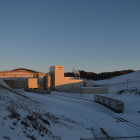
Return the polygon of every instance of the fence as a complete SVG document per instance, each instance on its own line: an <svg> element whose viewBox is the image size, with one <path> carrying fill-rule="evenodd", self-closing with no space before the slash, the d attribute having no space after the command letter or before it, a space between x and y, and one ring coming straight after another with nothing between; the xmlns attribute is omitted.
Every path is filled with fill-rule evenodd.
<svg viewBox="0 0 140 140"><path fill-rule="evenodd" d="M122 92L121 91L123 92L124 90L130 92L134 92L140 94L140 80L136 81L129 81L129 80L128 78L126 82L125 82L113 84L109 85L109 89L111 93L113 91L116 92L120 92L118 91Z"/></svg>

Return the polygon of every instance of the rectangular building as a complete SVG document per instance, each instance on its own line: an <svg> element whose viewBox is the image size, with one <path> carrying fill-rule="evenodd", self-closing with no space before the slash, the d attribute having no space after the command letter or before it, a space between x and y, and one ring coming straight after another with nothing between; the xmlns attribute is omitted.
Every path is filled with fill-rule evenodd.
<svg viewBox="0 0 140 140"><path fill-rule="evenodd" d="M35 89L39 88L38 78L29 78L28 81L28 88L31 89Z"/></svg>
<svg viewBox="0 0 140 140"><path fill-rule="evenodd" d="M52 66L50 67L50 71L49 73L51 77L51 89L65 90L75 87L83 86L83 80L77 79L70 77L64 77L64 66L60 66L56 65L57 66Z"/></svg>

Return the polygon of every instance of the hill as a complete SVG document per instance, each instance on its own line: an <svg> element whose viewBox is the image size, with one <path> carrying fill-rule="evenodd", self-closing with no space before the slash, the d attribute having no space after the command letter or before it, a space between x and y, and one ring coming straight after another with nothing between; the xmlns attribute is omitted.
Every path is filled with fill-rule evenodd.
<svg viewBox="0 0 140 140"><path fill-rule="evenodd" d="M69 136L70 135L74 133L77 135L77 131L76 133L75 128L79 133L79 130L86 131L88 130L82 125L77 122L76 122L71 119L66 117L62 115L59 115L52 113L52 110L46 106L42 104L42 99L40 102L40 99L37 101L32 98L25 95L26 91L16 91L12 89L6 85L3 80L0 80L0 111L1 109L0 118L0 140L61 140L61 136L60 133L61 131L63 135L67 136L67 132L65 135L64 131L68 132ZM40 94L34 94L35 96ZM43 97L44 99L44 95L40 95ZM73 132L73 128L74 128L74 132ZM27 95L29 94L28 92Z"/></svg>
<svg viewBox="0 0 140 140"><path fill-rule="evenodd" d="M18 68L11 71L25 71L35 73L39 73L39 72L34 70L23 68Z"/></svg>
<svg viewBox="0 0 140 140"><path fill-rule="evenodd" d="M129 82L136 81L140 80L140 71L136 71L136 72L131 73L119 76L111 78L111 79L104 80L100 80L95 82L97 84L101 84L105 85L116 84L125 82Z"/></svg>
<svg viewBox="0 0 140 140"><path fill-rule="evenodd" d="M115 92L119 93L127 91L128 92L138 93L139 95L140 91L140 71L137 71L129 74L127 74L120 76L115 77L110 79L104 80L94 81L94 84L97 85L104 85L109 86L110 90L111 93Z"/></svg>
<svg viewBox="0 0 140 140"><path fill-rule="evenodd" d="M122 75L134 72L133 70L125 70L110 72L104 72L100 73L88 72L81 70L78 72L80 73L80 77L84 79L93 80L100 80L109 79L113 77ZM64 76L69 77L73 77L76 75L74 73L68 72L64 74L66 75Z"/></svg>
<svg viewBox="0 0 140 140"><path fill-rule="evenodd" d="M33 74L38 73L39 75L39 77L43 77L46 73L41 73L33 70L22 68L18 69L16 69L9 71L1 71L0 74L0 78L20 78L33 77Z"/></svg>

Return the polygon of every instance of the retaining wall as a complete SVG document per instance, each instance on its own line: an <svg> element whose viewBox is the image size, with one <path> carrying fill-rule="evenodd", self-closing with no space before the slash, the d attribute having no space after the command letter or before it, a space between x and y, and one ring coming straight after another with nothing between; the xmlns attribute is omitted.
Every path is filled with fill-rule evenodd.
<svg viewBox="0 0 140 140"><path fill-rule="evenodd" d="M80 88L72 88L67 91L75 93L89 94L106 94L110 91L108 89L110 88L106 87L91 87L93 88L89 87L80 87L82 88L78 87Z"/></svg>

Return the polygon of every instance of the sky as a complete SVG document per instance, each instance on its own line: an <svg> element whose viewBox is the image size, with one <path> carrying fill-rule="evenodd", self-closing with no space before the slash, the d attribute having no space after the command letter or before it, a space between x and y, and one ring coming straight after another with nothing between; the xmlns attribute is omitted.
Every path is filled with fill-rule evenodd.
<svg viewBox="0 0 140 140"><path fill-rule="evenodd" d="M140 63L139 65L140 56L140 0L1 0L0 3L0 71L7 70L11 70L17 68L27 68L47 73L49 71L49 67L53 65L64 65L67 72L71 72L73 68L86 71L99 73L102 72L106 72L129 69L140 70Z"/></svg>

